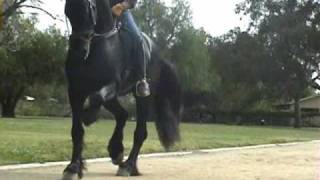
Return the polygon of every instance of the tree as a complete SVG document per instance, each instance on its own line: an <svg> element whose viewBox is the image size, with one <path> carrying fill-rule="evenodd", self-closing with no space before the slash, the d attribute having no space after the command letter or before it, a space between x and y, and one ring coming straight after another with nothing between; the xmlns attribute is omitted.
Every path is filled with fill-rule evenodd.
<svg viewBox="0 0 320 180"><path fill-rule="evenodd" d="M216 80L211 71L210 66L210 60L206 43L208 36L205 31L192 28L190 28L181 31L177 36L178 42L172 46L172 57L174 61L177 65L178 72L183 82L183 89L196 92L208 92L212 90L212 81Z"/></svg>
<svg viewBox="0 0 320 180"><path fill-rule="evenodd" d="M191 99L200 99L198 98L192 98L189 96L199 97L199 96L208 98L217 88L218 84L218 79L214 72L210 68L210 59L208 53L207 43L208 35L202 30L195 29L192 25L192 14L189 3L185 0L172 1L172 4L168 7L163 0L141 0L134 12L138 23L142 30L153 39L160 49L161 55L173 61L177 65L178 74L182 84L184 92L188 98L184 98L187 102L190 98L190 103L186 102L185 103L191 106L197 103L204 103L202 102L196 102Z"/></svg>
<svg viewBox="0 0 320 180"><path fill-rule="evenodd" d="M0 0L0 46L6 46L10 45L11 42L6 41L7 39L6 38L10 32L8 32L10 28L13 33L17 31L20 27L19 26L19 22L14 23L12 20L8 20L13 16L17 16L16 17L23 13L22 8L26 8L33 9L43 12L49 16L54 19L57 19L57 17L49 12L42 8L41 9L42 0ZM11 21L9 26L8 23L9 21Z"/></svg>
<svg viewBox="0 0 320 180"><path fill-rule="evenodd" d="M1 12L0 13L0 29L2 29L2 24L7 22L9 18L10 17L16 13L19 9L24 8L31 8L39 10L45 13L55 19L55 16L53 15L49 12L44 9L43 9L39 6L43 3L42 2L41 0L4 0L0 1Z"/></svg>
<svg viewBox="0 0 320 180"><path fill-rule="evenodd" d="M243 111L256 109L260 109L261 102L265 102L268 97L267 95L268 89L264 82L266 60L268 58L265 53L262 44L258 41L256 37L245 32L241 32L239 29L235 29L219 38L210 39L209 48L210 56L213 62L211 69L215 69L220 78L221 84L220 88L218 92L219 109L225 111Z"/></svg>
<svg viewBox="0 0 320 180"><path fill-rule="evenodd" d="M66 40L59 31L53 28L49 28L46 32L42 32L34 28L34 21L31 19L25 19L20 16L16 15L10 18L8 22L8 28L10 27L11 21L15 22L19 22L19 27L14 33L10 33L9 29L5 30L10 35L5 38L8 42L15 42L16 46L12 44L9 46L1 46L0 51L0 101L2 109L2 117L15 117L15 107L25 91L30 87L36 84L43 84L61 79L63 72L63 63L65 58L67 42Z"/></svg>
<svg viewBox="0 0 320 180"><path fill-rule="evenodd" d="M273 74L273 82L283 94L295 100L295 112L296 116L295 121L295 127L297 128L301 127L301 116L299 102L303 92L309 87L320 87L316 81L320 79L319 72L319 66L320 56L316 48L319 44L315 42L314 38L319 36L319 15L320 3L312 0L301 1L295 0L270 0L266 1L260 0L247 0L238 5L238 12L251 15L251 24L266 49L271 61L274 66L270 70Z"/></svg>
<svg viewBox="0 0 320 180"><path fill-rule="evenodd" d="M177 34L177 42L173 46L171 50L172 58L176 64L179 76L182 83L182 87L184 92L187 96L184 101L192 100L193 102L184 102L190 106L194 105L198 103L206 103L204 102L195 102L191 96L199 97L204 96L209 100L210 96L216 93L219 86L219 79L216 73L211 68L211 60L209 54L207 43L209 36L204 30L198 30L191 27L183 30ZM200 101L204 100L198 99Z"/></svg>
<svg viewBox="0 0 320 180"><path fill-rule="evenodd" d="M159 45L162 50L166 50L170 48L177 40L177 34L182 30L192 26L191 11L189 3L185 0L178 0L173 2L171 7L166 6L164 2L160 0L143 0L139 2L137 9L134 12L139 25L143 31L153 39Z"/></svg>

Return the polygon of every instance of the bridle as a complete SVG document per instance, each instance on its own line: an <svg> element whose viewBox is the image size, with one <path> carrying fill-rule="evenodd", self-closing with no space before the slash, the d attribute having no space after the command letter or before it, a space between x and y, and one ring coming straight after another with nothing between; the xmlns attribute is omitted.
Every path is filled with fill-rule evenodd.
<svg viewBox="0 0 320 180"><path fill-rule="evenodd" d="M97 15L95 9L96 11L96 3L91 0L86 0L89 6L89 14L91 22L93 27L95 27L97 22ZM87 31L85 32L72 32L72 34L70 36L71 39L78 39L87 41L88 39L92 39L91 38L94 33L94 32Z"/></svg>
<svg viewBox="0 0 320 180"><path fill-rule="evenodd" d="M70 39L76 40L80 40L86 43L87 44L89 49L84 58L87 59L88 55L89 57L90 44L93 38L103 38L107 39L113 36L118 33L119 29L117 28L115 28L110 31L109 31L102 33L96 33L95 30L92 32L79 32L81 33L72 32L70 36ZM97 14L96 1L94 0L86 0L89 6L89 15L93 26L95 27L97 23Z"/></svg>
<svg viewBox="0 0 320 180"><path fill-rule="evenodd" d="M89 4L89 7L91 19L92 21L94 26L96 25L97 21L97 11L95 11L96 9L96 1L94 0L87 0ZM102 37L107 38L111 37L117 33L118 32L118 28L114 27L111 31L107 31L107 32L101 34L99 33L94 32L92 35L92 39L94 37Z"/></svg>
<svg viewBox="0 0 320 180"><path fill-rule="evenodd" d="M96 9L96 4L95 0L93 3L93 0L87 0L89 5L89 10L92 22L94 26L96 25L97 21L97 12L95 11Z"/></svg>
<svg viewBox="0 0 320 180"><path fill-rule="evenodd" d="M112 31L108 31L103 33L95 33L97 32L89 33L75 33L73 32L70 37L73 38L75 38L87 41L91 41L92 38L97 37L102 37L107 38L111 37L117 33L119 29L119 28L115 26L116 27L111 30ZM88 2L89 6L89 10L91 22L92 22L93 26L96 26L97 22L97 16L96 5L96 1L94 0L85 0Z"/></svg>

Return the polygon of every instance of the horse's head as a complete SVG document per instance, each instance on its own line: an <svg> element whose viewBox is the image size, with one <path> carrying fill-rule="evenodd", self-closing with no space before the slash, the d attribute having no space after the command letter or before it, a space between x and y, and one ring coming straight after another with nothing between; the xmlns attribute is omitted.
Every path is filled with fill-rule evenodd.
<svg viewBox="0 0 320 180"><path fill-rule="evenodd" d="M109 32L113 27L113 19L109 0L66 0L65 13L69 20L71 24L72 28L72 32L71 39L78 41L74 44L77 46L73 48L80 52L85 59L88 57L90 48L91 40L95 33L99 34Z"/></svg>
<svg viewBox="0 0 320 180"><path fill-rule="evenodd" d="M96 0L66 0L65 11L65 13L69 20L71 24L72 28L72 34L70 38L77 41L77 45L76 49L82 53L84 53L84 58L88 57L89 52L91 39L95 31L95 28L97 16L95 1Z"/></svg>
<svg viewBox="0 0 320 180"><path fill-rule="evenodd" d="M67 16L70 21L72 28L72 33L81 36L93 34L95 25L96 25L96 19L97 19L96 15L96 11L95 0L66 0L65 11L66 16Z"/></svg>

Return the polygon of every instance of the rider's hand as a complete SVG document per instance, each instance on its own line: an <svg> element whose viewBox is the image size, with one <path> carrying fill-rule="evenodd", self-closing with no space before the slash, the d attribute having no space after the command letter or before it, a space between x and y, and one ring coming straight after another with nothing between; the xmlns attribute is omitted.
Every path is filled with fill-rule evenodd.
<svg viewBox="0 0 320 180"><path fill-rule="evenodd" d="M119 15L120 17L122 13L125 9L124 5L121 3L119 3L117 4L112 7L112 12L114 15L119 17Z"/></svg>

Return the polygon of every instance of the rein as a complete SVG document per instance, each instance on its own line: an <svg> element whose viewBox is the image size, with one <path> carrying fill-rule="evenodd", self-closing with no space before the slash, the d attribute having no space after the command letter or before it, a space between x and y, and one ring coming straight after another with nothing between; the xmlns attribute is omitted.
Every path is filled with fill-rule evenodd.
<svg viewBox="0 0 320 180"><path fill-rule="evenodd" d="M112 37L117 34L119 30L118 28L114 28L113 30L109 31L106 32L101 34L99 33L85 34L81 33L81 34L76 33L72 33L68 38L72 40L79 39L82 41L86 42L88 51L86 53L84 57L85 61L89 56L90 52L90 45L93 38L103 38L107 39Z"/></svg>
<svg viewBox="0 0 320 180"><path fill-rule="evenodd" d="M91 18L94 25L96 25L97 21L96 14L95 8L96 10L96 3L91 0L87 0L89 5L90 13Z"/></svg>
<svg viewBox="0 0 320 180"><path fill-rule="evenodd" d="M108 39L109 38L115 35L119 32L119 29L118 28L114 28L110 31L108 31L106 32L101 34L99 33L94 33L92 36L92 38L98 37L99 39L99 37Z"/></svg>
<svg viewBox="0 0 320 180"><path fill-rule="evenodd" d="M104 33L95 33L88 35L82 33L80 34L76 33L72 33L69 37L71 38L69 39L78 39L89 42L94 38L103 38L108 39L112 37L118 33L119 31L119 29L117 28L115 28L110 31L108 31Z"/></svg>
<svg viewBox="0 0 320 180"><path fill-rule="evenodd" d="M107 39L113 36L118 33L119 29L116 25L111 31L108 31L104 33L96 33L96 32L88 34L83 33L79 34L72 33L70 36L70 38L74 39L78 39L86 41L90 41L94 38L105 38ZM90 16L92 21L95 26L97 22L96 11L96 2L92 0L87 0L89 5L90 12Z"/></svg>
<svg viewBox="0 0 320 180"><path fill-rule="evenodd" d="M104 33L94 33L91 35L91 39L94 38L99 37L97 38L103 37L101 38L105 38L107 39L113 36L118 33L119 29L120 28L115 25L113 29L110 31L108 31ZM89 4L91 18L94 25L98 24L97 23L97 11L95 11L96 9L96 1L94 0L87 0Z"/></svg>
<svg viewBox="0 0 320 180"><path fill-rule="evenodd" d="M95 29L82 32L72 32L70 36L69 37L70 40L79 40L85 43L86 48L86 53L84 57L85 61L88 57L90 52L90 47L93 39L96 38L101 38L108 39L112 37L118 33L120 28L118 27L120 26L115 25L113 29L102 33L98 33L94 30ZM87 0L87 2L89 6L89 14L91 21L91 22L95 27L97 23L97 16L96 5L96 1L94 0Z"/></svg>

